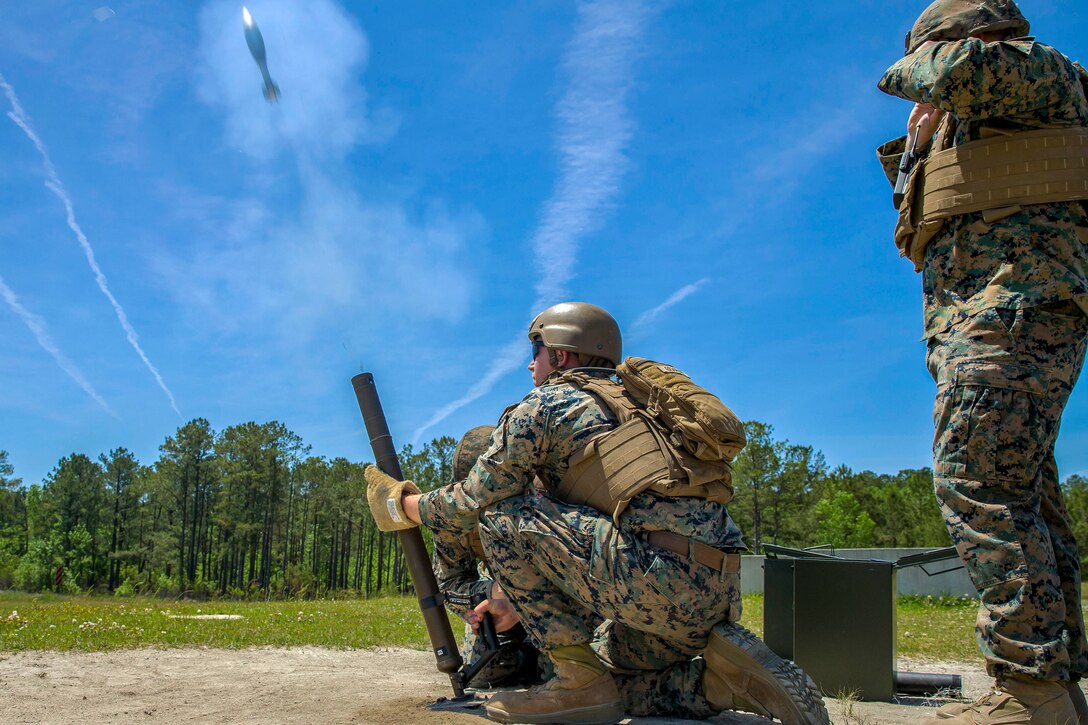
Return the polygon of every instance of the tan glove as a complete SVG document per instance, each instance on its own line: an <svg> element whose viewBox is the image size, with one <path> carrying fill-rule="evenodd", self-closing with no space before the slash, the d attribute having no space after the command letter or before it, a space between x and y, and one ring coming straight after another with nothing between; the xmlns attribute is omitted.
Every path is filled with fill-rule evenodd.
<svg viewBox="0 0 1088 725"><path fill-rule="evenodd" d="M399 481L388 475L375 466L371 465L366 467L364 474L367 484L367 498L372 515L379 530L388 532L411 528L418 525L409 519L403 508L401 499L405 493L419 494L421 490L411 481Z"/></svg>

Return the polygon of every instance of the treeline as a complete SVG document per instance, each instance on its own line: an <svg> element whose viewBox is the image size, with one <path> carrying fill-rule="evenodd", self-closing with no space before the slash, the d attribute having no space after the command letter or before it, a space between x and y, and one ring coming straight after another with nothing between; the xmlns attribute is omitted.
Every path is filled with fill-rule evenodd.
<svg viewBox="0 0 1088 725"><path fill-rule="evenodd" d="M77 452L62 459L41 483L22 487L6 457L0 450L0 589L82 591L202 596L319 596L338 590L363 595L410 591L411 584L397 535L377 532L367 508L362 463L308 456L309 447L281 423L246 423L215 432L205 419L194 419L160 445L158 461L144 466L122 447L93 459ZM400 453L403 472L427 491L448 481L455 441L443 436L415 452L408 445Z"/></svg>
<svg viewBox="0 0 1088 725"><path fill-rule="evenodd" d="M215 432L206 420L194 419L163 442L156 462L145 466L123 447L93 459L77 452L62 459L40 484L25 486L16 478L5 451L0 450L0 589L142 593L173 596L292 597L340 593L358 596L410 591L411 584L397 535L378 533L367 510L363 463L309 456L310 448L280 422L246 423ZM749 443L734 464L735 499L729 507L753 552L766 542L794 546L879 547L946 546L949 542L934 495L930 469L906 470L893 475L829 468L819 450L775 439L771 425L748 422ZM400 453L402 471L425 491L448 483L456 440L442 436L416 452L408 445ZM1063 486L1083 557L1088 553L1088 479L1072 475Z"/></svg>
<svg viewBox="0 0 1088 725"><path fill-rule="evenodd" d="M811 447L773 439L773 427L759 422L747 422L748 443L733 465L735 496L729 510L754 552L767 543L798 547L829 545L841 548L941 547L951 545L933 490L931 469L903 470L895 475L853 471L846 466L828 467L822 454ZM1088 479L1073 474L1062 485L1081 557L1088 557Z"/></svg>

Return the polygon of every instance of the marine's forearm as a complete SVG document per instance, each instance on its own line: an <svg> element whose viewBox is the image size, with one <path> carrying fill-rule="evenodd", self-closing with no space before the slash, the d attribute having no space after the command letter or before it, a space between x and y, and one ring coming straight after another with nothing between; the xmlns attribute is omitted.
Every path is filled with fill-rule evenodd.
<svg viewBox="0 0 1088 725"><path fill-rule="evenodd" d="M891 95L919 103L926 103L953 114L961 120L978 120L1016 116L1047 105L1067 81L1067 73L1059 53L1045 46L1037 46L1031 41L1017 41L985 43L974 37L965 40L927 44L914 53L901 59L886 71L877 86L880 90Z"/></svg>
<svg viewBox="0 0 1088 725"><path fill-rule="evenodd" d="M482 594L485 598L490 591L491 580L481 577L477 547L472 543L477 534L458 531L435 530L433 534L434 553L433 567L439 590L443 595L449 608L464 619L472 604L473 594Z"/></svg>
<svg viewBox="0 0 1088 725"><path fill-rule="evenodd" d="M468 611L474 606L472 602L488 598L491 592L493 581L489 579L482 579L478 578L473 580L461 580L448 589L443 588L442 591L448 607L463 619L467 619Z"/></svg>

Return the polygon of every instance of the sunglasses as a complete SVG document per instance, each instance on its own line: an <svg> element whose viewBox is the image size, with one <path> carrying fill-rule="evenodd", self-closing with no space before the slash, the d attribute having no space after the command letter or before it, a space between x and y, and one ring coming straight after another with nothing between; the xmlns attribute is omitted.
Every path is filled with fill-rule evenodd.
<svg viewBox="0 0 1088 725"><path fill-rule="evenodd" d="M532 351L532 355L531 359L535 360L541 349L545 347L545 345L542 340L538 339L531 340Z"/></svg>

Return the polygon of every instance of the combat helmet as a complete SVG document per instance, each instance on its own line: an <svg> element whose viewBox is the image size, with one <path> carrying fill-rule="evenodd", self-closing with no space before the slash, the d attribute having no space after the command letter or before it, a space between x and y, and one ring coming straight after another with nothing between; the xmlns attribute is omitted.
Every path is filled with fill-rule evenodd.
<svg viewBox="0 0 1088 725"><path fill-rule="evenodd" d="M604 310L592 304L579 302L569 302L555 305L538 314L529 327L528 336L531 340L540 340L547 348L570 351L589 357L598 357L610 361L614 367L620 362L622 350L621 334L616 320Z"/></svg>
<svg viewBox="0 0 1088 725"><path fill-rule="evenodd" d="M477 459L487 451L491 434L494 430L494 426L477 426L465 433L458 443L453 455L452 466L452 482L463 481L468 475Z"/></svg>
<svg viewBox="0 0 1088 725"><path fill-rule="evenodd" d="M1013 0L936 0L921 14L908 34L905 43L907 55L913 53L926 41L959 40L984 33L1010 30L1013 37L1026 36L1030 30L1030 24Z"/></svg>

